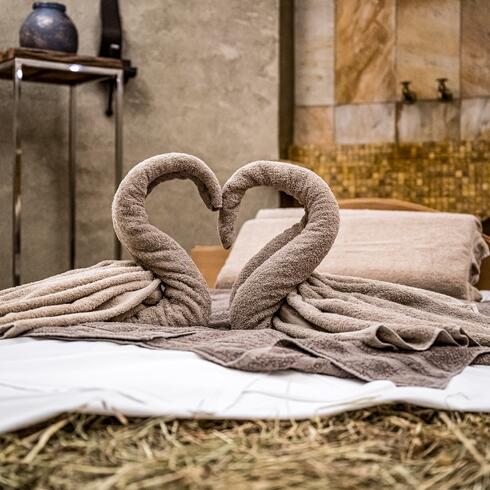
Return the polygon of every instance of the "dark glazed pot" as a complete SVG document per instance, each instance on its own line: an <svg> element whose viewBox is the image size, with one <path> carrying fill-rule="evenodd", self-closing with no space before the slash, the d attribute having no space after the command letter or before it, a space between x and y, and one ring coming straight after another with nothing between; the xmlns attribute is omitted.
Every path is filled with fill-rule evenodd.
<svg viewBox="0 0 490 490"><path fill-rule="evenodd" d="M19 35L20 46L25 47L59 51L71 53L76 53L78 48L78 34L75 26L69 17L65 13L66 8L63 4L51 2L35 2L33 5L33 10L28 16L21 27Z"/></svg>

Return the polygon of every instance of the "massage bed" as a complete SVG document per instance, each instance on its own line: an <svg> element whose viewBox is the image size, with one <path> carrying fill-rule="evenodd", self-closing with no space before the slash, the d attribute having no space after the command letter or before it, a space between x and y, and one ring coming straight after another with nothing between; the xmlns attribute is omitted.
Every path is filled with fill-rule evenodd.
<svg viewBox="0 0 490 490"><path fill-rule="evenodd" d="M480 388L490 382L490 366L469 366L443 389L412 387L398 387L390 381L365 382L328 376L289 371L266 374L240 371L213 364L190 352L146 349L133 345L118 345L110 342L88 341L71 342L28 338L4 339L0 344L0 432L21 428L67 411L136 416L162 415L171 417L224 418L246 419L255 418L305 418L336 413L384 403L405 402L433 408L490 412L490 395ZM211 286L228 255L221 247L194 247L192 257ZM371 201L340 203L344 208L405 209L415 210L412 204L375 200ZM482 270L479 289L489 288L488 258ZM483 300L490 300L490 293L483 291Z"/></svg>

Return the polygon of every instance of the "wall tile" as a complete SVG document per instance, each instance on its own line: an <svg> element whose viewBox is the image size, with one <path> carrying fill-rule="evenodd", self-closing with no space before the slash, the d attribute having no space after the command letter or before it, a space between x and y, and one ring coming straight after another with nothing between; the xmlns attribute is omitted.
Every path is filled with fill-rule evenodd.
<svg viewBox="0 0 490 490"><path fill-rule="evenodd" d="M336 38L335 95L337 103L368 102L392 100L395 95L395 0L344 0L336 2Z"/></svg>
<svg viewBox="0 0 490 490"><path fill-rule="evenodd" d="M413 89L417 92L419 98L433 99L437 97L437 85L436 78L448 78L448 84L454 95L459 95L459 63L460 41L460 0L398 0L397 19L397 81L411 80Z"/></svg>
<svg viewBox="0 0 490 490"><path fill-rule="evenodd" d="M461 2L462 13L462 24L461 33L462 37L461 58L461 76L462 92L463 96L473 96L490 95L490 2L487 0L465 0Z"/></svg>
<svg viewBox="0 0 490 490"><path fill-rule="evenodd" d="M394 142L395 138L395 104L391 103L383 104L350 105L338 106L335 109L335 138L337 144L353 144Z"/></svg>
<svg viewBox="0 0 490 490"><path fill-rule="evenodd" d="M334 0L295 0L295 101L297 105L303 106L332 104L334 100Z"/></svg>
<svg viewBox="0 0 490 490"><path fill-rule="evenodd" d="M462 101L461 112L461 139L466 140L482 139L486 140L490 140L490 99L466 99Z"/></svg>
<svg viewBox="0 0 490 490"><path fill-rule="evenodd" d="M317 145L324 145L333 143L333 107L295 107L294 135L294 143L297 145L306 145L310 144Z"/></svg>
<svg viewBox="0 0 490 490"><path fill-rule="evenodd" d="M412 142L437 141L455 139L459 139L459 118L460 112L458 102L444 103L437 101L420 101L413 105L398 104L398 136L400 142Z"/></svg>

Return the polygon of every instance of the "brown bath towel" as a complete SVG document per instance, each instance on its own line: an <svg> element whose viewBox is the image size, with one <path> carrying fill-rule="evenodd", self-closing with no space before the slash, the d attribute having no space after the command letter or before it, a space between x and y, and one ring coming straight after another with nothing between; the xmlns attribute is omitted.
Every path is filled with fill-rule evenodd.
<svg viewBox="0 0 490 490"><path fill-rule="evenodd" d="M197 158L186 154L171 153L153 157L138 164L131 170L122 182L113 200L113 222L116 233L135 261L107 261L88 268L71 271L33 283L0 292L0 336L9 337L29 332L32 328L63 326L98 321L115 320L172 326L207 325L211 310L211 300L205 280L184 249L170 237L149 223L145 207L145 199L155 186L164 181L172 179L190 179L194 181L206 206L213 211L221 207L221 189L216 177L206 164Z"/></svg>
<svg viewBox="0 0 490 490"><path fill-rule="evenodd" d="M490 322L488 317L479 314L474 304L468 304L444 295L411 287L373 280L314 273L316 269L334 243L339 228L339 211L334 197L325 182L313 172L294 165L262 161L253 163L239 169L223 187L223 206L220 211L219 228L223 246L230 247L234 237L234 228L241 200L246 191L254 186L267 185L291 195L305 207L305 214L301 221L272 239L244 266L232 289L230 311L230 322L233 329L250 329L273 328L293 338L314 340L310 349L321 356L317 346L329 341L361 342L365 346L383 350L412 352L427 351L436 346L453 346L450 356L466 358L468 350L480 353L490 351ZM400 368L403 359L408 360L407 356L399 356Z"/></svg>

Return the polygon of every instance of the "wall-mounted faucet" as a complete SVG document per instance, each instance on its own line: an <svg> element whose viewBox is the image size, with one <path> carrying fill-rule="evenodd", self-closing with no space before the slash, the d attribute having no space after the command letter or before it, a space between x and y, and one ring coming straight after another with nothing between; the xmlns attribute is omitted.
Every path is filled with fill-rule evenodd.
<svg viewBox="0 0 490 490"><path fill-rule="evenodd" d="M417 97L416 92L410 89L410 81L403 81L401 82L402 88L402 100L404 104L412 104L416 102L417 101Z"/></svg>
<svg viewBox="0 0 490 490"><path fill-rule="evenodd" d="M453 95L452 93L447 86L446 83L449 80L446 78L439 78L435 80L437 80L438 84L439 99L443 102L449 102L453 100Z"/></svg>

